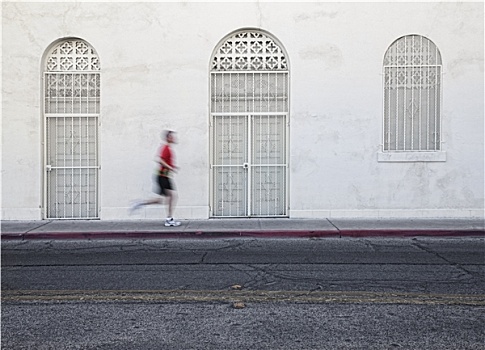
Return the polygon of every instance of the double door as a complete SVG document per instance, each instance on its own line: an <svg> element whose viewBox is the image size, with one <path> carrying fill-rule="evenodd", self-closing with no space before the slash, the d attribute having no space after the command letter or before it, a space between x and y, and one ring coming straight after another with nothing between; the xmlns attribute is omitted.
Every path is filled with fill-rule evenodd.
<svg viewBox="0 0 485 350"><path fill-rule="evenodd" d="M212 129L211 180L212 187L211 216L216 217L264 217L287 216L288 190L288 157L287 142L288 136L287 113L259 113L255 114L225 113L213 113L212 118Z"/></svg>

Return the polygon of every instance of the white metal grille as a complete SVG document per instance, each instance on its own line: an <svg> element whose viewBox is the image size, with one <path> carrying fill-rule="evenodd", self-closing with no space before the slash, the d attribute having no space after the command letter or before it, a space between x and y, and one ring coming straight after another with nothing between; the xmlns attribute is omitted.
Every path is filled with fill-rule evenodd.
<svg viewBox="0 0 485 350"><path fill-rule="evenodd" d="M77 72L84 71L99 71L100 69L98 57L94 49L85 42L81 40L72 39L74 40L65 40L61 42L52 49L47 57L45 71L73 71Z"/></svg>
<svg viewBox="0 0 485 350"><path fill-rule="evenodd" d="M46 60L44 78L45 153L45 162L46 180L45 184L46 210L46 218L67 219L82 218L98 218L98 174L99 170L98 153L98 123L100 107L100 84L99 61L93 49L84 42L79 40L68 40L60 43L52 49Z"/></svg>
<svg viewBox="0 0 485 350"><path fill-rule="evenodd" d="M213 113L264 112L288 112L288 72L259 72L251 71L249 72L213 72L211 75L211 110Z"/></svg>
<svg viewBox="0 0 485 350"><path fill-rule="evenodd" d="M253 146L251 150L251 177L252 181L251 202L251 213L258 216L281 215L285 215L286 211L286 175L287 165L286 142L286 114L280 115L257 115L251 116L251 135L253 138Z"/></svg>
<svg viewBox="0 0 485 350"><path fill-rule="evenodd" d="M397 40L390 46L385 55L383 68L384 80L384 151L440 151L441 137L441 79L442 69L441 56L436 45L427 38L417 35L408 35Z"/></svg>
<svg viewBox="0 0 485 350"><path fill-rule="evenodd" d="M218 48L212 60L212 71L286 71L288 70L286 57L281 47L274 40L264 33L252 30L248 31L239 32L226 39Z"/></svg>
<svg viewBox="0 0 485 350"><path fill-rule="evenodd" d="M280 46L266 34L255 31L247 31L235 34L223 42L217 50L212 62L211 83L211 120L212 144L211 158L212 196L211 215L230 217L261 216L287 216L287 185L288 159L287 144L289 99L287 61Z"/></svg>
<svg viewBox="0 0 485 350"><path fill-rule="evenodd" d="M248 137L248 119L246 116L234 115L214 115L213 123L215 140L214 141L213 168L215 205L214 212L214 216L248 216L248 176L247 167L243 166L248 163L249 140Z"/></svg>

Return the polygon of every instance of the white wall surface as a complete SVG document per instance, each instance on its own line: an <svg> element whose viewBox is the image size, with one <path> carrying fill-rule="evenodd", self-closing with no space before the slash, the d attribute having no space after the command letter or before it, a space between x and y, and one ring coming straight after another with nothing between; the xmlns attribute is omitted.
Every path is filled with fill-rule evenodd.
<svg viewBox="0 0 485 350"><path fill-rule="evenodd" d="M150 207L133 217L126 216L130 200L151 196L154 160L163 128L178 130L179 144L174 147L180 169L176 179L180 197L175 215L183 219L207 218L209 214L209 78L210 58L218 42L229 33L242 28L260 28L270 33L282 43L288 54L290 70L290 217L311 217L365 216L374 217L460 217L483 216L484 198L484 146L483 3L459 2L359 3L337 2L251 3L151 2L147 3L2 3L2 71L2 219L41 219L43 202L43 167L42 70L43 56L51 44L62 38L75 37L85 40L96 49L101 62L100 199L101 219L160 218L166 214L162 207ZM432 40L440 50L443 59L442 154L444 162L378 162L382 139L382 64L384 53L394 40L407 34L420 34Z"/></svg>

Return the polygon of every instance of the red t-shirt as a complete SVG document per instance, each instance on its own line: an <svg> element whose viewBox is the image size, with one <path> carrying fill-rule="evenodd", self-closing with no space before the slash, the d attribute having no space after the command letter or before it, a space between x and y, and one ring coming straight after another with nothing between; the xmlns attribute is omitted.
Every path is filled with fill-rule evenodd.
<svg viewBox="0 0 485 350"><path fill-rule="evenodd" d="M170 146L167 144L162 147L160 154L160 158L167 163L170 167L174 167L173 159L173 155ZM165 167L161 164L160 173L162 176L169 177L170 171L170 169Z"/></svg>

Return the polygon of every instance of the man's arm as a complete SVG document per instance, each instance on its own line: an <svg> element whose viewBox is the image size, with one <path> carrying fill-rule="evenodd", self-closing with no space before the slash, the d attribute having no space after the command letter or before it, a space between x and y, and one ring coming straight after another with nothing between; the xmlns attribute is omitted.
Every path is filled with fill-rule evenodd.
<svg viewBox="0 0 485 350"><path fill-rule="evenodd" d="M158 161L156 161L164 167L167 168L172 171L176 169L178 167L174 166L171 166L165 161L160 157L158 157Z"/></svg>

